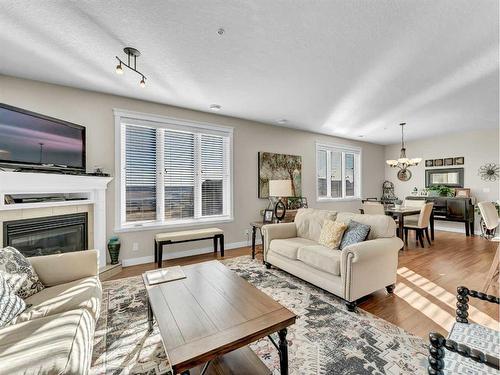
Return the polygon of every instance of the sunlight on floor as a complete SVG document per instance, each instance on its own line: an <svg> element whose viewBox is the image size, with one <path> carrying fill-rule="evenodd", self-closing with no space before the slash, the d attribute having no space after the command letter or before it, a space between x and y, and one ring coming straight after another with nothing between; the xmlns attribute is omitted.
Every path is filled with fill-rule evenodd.
<svg viewBox="0 0 500 375"><path fill-rule="evenodd" d="M407 281L451 308L456 310L456 296L438 285L412 271L405 267L402 267L396 272ZM439 310L434 310L439 314L435 317L422 311L424 314L441 326L449 331L452 325L455 320L455 316L452 316L406 284L400 287L398 283L395 293L400 297L404 299L414 307L420 310L423 304L429 304L434 306ZM498 330L499 328L499 322L489 316L473 306L469 305L469 316L470 320L487 327ZM451 324L443 318L442 312L444 312L452 317ZM413 302L410 303L408 299ZM428 308L426 311L429 312Z"/></svg>
<svg viewBox="0 0 500 375"><path fill-rule="evenodd" d="M398 297L404 300L414 308L443 328L448 331L451 329L455 320L454 316L437 305L433 303L428 299L408 285L399 281L394 292Z"/></svg>

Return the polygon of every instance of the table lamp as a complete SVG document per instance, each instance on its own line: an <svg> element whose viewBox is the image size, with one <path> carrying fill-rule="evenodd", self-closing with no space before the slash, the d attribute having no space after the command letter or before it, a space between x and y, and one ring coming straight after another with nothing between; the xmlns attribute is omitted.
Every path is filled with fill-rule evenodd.
<svg viewBox="0 0 500 375"><path fill-rule="evenodd" d="M269 180L269 196L279 198L274 207L274 211L275 217L278 221L282 221L285 216L286 210L286 206L282 199L282 198L291 197L292 195L292 191L291 180ZM278 210L282 210L281 215L278 215Z"/></svg>

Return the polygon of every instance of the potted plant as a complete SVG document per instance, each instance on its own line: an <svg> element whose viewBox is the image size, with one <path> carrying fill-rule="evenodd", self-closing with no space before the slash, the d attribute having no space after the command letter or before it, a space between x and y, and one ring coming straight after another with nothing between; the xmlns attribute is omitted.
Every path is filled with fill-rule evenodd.
<svg viewBox="0 0 500 375"><path fill-rule="evenodd" d="M429 194L431 196L452 197L455 191L451 188L443 185L433 185L428 188Z"/></svg>

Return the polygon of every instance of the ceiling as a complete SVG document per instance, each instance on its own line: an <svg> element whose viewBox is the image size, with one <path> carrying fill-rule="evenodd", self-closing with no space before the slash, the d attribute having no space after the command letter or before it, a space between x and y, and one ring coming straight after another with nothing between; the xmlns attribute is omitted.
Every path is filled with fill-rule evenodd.
<svg viewBox="0 0 500 375"><path fill-rule="evenodd" d="M407 122L406 135L408 140L473 129L497 128L499 117L499 6L497 0L395 0L391 1L345 0L318 1L220 0L152 0L62 1L0 0L0 74L15 76L184 107L208 112L211 104L223 106L218 113L277 125L280 118L288 121L283 126L383 144L398 143L400 136L399 122ZM122 77L115 73L115 55L124 58L122 48L132 46L142 51L137 66L148 77L146 89L138 87L140 77L127 70ZM221 36L217 32L221 26L225 31Z"/></svg>

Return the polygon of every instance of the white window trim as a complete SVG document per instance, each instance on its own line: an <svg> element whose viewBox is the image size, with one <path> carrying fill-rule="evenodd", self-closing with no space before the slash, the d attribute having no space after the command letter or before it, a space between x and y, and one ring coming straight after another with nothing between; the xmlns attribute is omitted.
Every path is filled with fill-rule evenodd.
<svg viewBox="0 0 500 375"><path fill-rule="evenodd" d="M315 168L316 202L320 203L323 202L340 202L357 201L361 200L362 188L362 148L354 146L342 144L332 143L316 142L315 155L316 164ZM319 165L318 154L319 150L333 151L350 152L358 155L357 167L358 171L355 176L359 182L355 186L355 196L333 197L319 197L318 170ZM343 182L342 191L345 195L345 160L345 156L343 153L342 160L342 180ZM327 181L331 171L330 159L327 156ZM327 189L330 190L330 184L327 182Z"/></svg>
<svg viewBox="0 0 500 375"><path fill-rule="evenodd" d="M233 166L233 127L176 118L172 117L113 108L115 124L115 198L115 225L114 232L119 233L133 231L139 231L200 226L209 224L230 222L234 221ZM123 172L123 162L125 159L125 150L122 146L122 123L127 121L133 124L141 124L151 127L185 130L190 128L196 132L202 131L206 134L224 135L229 137L229 195L225 204L229 203L229 209L227 215L194 219L178 220L171 222L148 221L125 224L122 220L125 210L125 175ZM161 206L163 211L163 202L160 202Z"/></svg>

